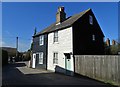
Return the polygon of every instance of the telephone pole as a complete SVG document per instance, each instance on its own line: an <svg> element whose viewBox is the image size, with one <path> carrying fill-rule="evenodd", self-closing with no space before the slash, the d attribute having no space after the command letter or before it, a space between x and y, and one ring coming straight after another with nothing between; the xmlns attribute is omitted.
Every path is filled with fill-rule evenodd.
<svg viewBox="0 0 120 87"><path fill-rule="evenodd" d="M18 56L18 37L16 37L16 59Z"/></svg>

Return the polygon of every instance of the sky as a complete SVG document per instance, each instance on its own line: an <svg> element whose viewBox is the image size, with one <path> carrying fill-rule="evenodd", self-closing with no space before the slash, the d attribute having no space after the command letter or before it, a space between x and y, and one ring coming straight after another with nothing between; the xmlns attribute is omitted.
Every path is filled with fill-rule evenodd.
<svg viewBox="0 0 120 87"><path fill-rule="evenodd" d="M60 2L3 2L2 5L2 44L3 46L16 47L16 37L18 37L18 50L21 51L25 51L29 49L30 48L30 44L32 40L32 37L34 33L34 29L35 27L37 28L37 32L39 32L50 25L56 21L56 14L58 6L64 6L65 8L66 16L68 17L81 12L82 11L86 10L89 8L91 8L102 30L105 36L105 40L106 38L110 38L110 40L115 39L115 40L118 39L118 3L116 2L62 2L64 3Z"/></svg>

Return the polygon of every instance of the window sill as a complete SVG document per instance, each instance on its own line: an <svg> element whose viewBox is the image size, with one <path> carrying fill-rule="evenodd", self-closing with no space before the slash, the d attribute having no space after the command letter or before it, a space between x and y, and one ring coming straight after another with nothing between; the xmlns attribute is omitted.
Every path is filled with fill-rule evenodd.
<svg viewBox="0 0 120 87"><path fill-rule="evenodd" d="M59 44L59 42L53 42L53 44Z"/></svg>
<svg viewBox="0 0 120 87"><path fill-rule="evenodd" d="M39 65L42 65L44 63L39 63Z"/></svg>
<svg viewBox="0 0 120 87"><path fill-rule="evenodd" d="M55 65L59 65L57 64L52 64Z"/></svg>
<svg viewBox="0 0 120 87"><path fill-rule="evenodd" d="M43 44L42 44L38 46L43 46Z"/></svg>

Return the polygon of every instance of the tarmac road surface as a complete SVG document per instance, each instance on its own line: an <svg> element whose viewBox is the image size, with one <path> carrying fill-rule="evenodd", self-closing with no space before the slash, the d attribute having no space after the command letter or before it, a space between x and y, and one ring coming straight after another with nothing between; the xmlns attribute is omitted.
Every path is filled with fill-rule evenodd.
<svg viewBox="0 0 120 87"><path fill-rule="evenodd" d="M87 78L82 76L83 77L68 76L61 74L56 73L41 69L35 69L29 68L26 66L26 62L17 62L13 64L9 64L3 67L2 72L2 83L3 87L9 87L9 86L11 87L16 86L14 87L19 86L23 86L21 87L26 86L24 87L32 85L36 86L45 85L76 85L87 86L91 86L93 87L93 86L97 87L95 86L106 87L115 87L108 84L102 83L102 82Z"/></svg>

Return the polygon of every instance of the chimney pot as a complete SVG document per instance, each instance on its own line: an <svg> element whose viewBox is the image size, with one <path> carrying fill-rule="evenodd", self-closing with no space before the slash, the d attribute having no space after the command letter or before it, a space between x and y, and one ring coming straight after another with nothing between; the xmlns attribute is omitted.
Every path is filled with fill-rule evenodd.
<svg viewBox="0 0 120 87"><path fill-rule="evenodd" d="M112 40L112 45L116 45L116 41L114 40Z"/></svg>
<svg viewBox="0 0 120 87"><path fill-rule="evenodd" d="M106 41L107 46L110 46L110 41L108 37Z"/></svg>

